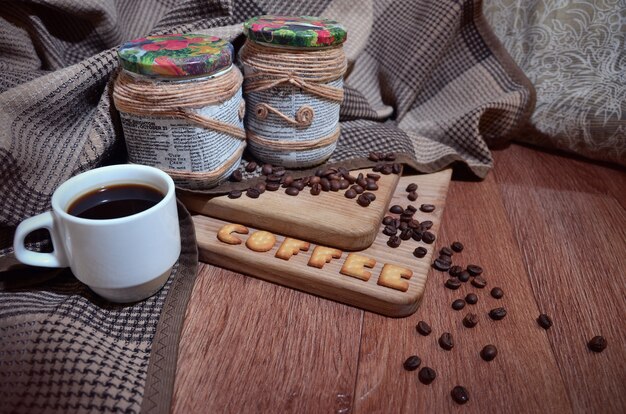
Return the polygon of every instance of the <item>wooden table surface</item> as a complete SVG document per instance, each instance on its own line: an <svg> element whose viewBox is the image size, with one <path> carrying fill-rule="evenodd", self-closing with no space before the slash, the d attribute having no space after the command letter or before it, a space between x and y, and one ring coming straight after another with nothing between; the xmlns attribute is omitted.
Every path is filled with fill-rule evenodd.
<svg viewBox="0 0 626 414"><path fill-rule="evenodd" d="M489 285L483 292L467 284L456 292L443 288L444 275L434 269L430 272L423 301L416 314L399 319L385 317L211 266L201 265L187 313L180 344L172 410L177 413L198 412L396 413L405 412L443 413L447 412L488 413L525 412L550 413L626 413L626 174L621 170L516 145L494 152L495 168L484 181L454 180L451 184L436 249L459 239L466 249L453 258L456 263L481 265ZM409 355L417 355L439 375L431 385L420 384L415 373L404 370L402 364ZM479 302L460 311L451 310L450 303L470 292L478 293ZM471 400L464 406L455 405L449 393L456 384L467 387ZM597 334L608 339L608 349L596 355L586 348L587 341ZM498 347L497 359L487 363L479 357L480 348L491 343ZM451 332L457 344L447 352L436 344L442 332ZM465 328L460 321L469 310L479 314L480 321L474 329ZM491 308L503 306L509 313L502 321L492 321L486 315ZM545 332L535 321L540 312L550 315L555 325ZM416 333L415 325L422 319L434 328L427 338ZM506 295L498 301L489 295L490 287L500 286Z"/></svg>

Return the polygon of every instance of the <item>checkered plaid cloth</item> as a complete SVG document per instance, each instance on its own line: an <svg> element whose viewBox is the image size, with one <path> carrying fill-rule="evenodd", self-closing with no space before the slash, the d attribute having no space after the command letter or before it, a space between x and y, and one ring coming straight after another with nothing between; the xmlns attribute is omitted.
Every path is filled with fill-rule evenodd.
<svg viewBox="0 0 626 414"><path fill-rule="evenodd" d="M124 41L150 34L195 32L213 34L231 40L237 49L242 46L241 23L249 17L264 14L322 15L342 22L348 29L348 40L344 47L349 63L340 120L342 133L330 163L356 167L372 165L366 155L371 151L397 152L400 161L422 172L436 171L454 163L464 163L477 177L484 177L493 164L488 146L499 144L531 114L535 91L501 46L483 19L480 0L313 0L305 2L257 0L227 1L203 0L58 0L54 2L23 1L4 2L0 10L0 257L10 253L13 229L24 218L49 210L52 192L69 177L98 166L126 161L123 131L111 98L112 76L117 67L116 47ZM6 290L8 276L0 274L0 301L10 305L0 309L0 411L138 411L143 408L169 407L176 345L159 347L159 358L154 357L160 331L155 322L163 315L173 289L164 289L159 297L131 309L110 308L90 297L71 277L57 278L38 289ZM173 280L189 280L196 267L189 262L178 271ZM180 320L164 324L173 328L170 337L177 338ZM186 300L180 300L175 309L184 311ZM187 295L192 284L178 290ZM228 191L227 183L213 191Z"/></svg>

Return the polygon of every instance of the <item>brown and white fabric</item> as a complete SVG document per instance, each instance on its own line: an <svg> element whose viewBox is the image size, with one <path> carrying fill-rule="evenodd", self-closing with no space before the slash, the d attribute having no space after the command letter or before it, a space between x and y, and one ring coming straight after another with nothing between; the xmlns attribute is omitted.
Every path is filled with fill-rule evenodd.
<svg viewBox="0 0 626 414"><path fill-rule="evenodd" d="M49 209L51 193L64 181L82 171L106 164L126 162L125 144L119 118L111 99L112 76L117 68L115 48L124 41L149 34L194 32L215 34L231 40L237 49L242 46L241 23L249 17L264 14L322 15L344 23L349 33L345 49L349 65L340 117L342 134L330 162L356 167L372 165L366 155L371 151L395 151L400 161L422 172L435 171L455 163L464 163L477 177L484 177L493 165L489 146L499 144L529 116L534 104L534 90L489 29L482 15L480 0L315 0L304 2L257 0L228 1L202 0L54 0L5 1L0 9L0 257L10 255L12 231L21 220ZM67 273L40 285L11 290L9 281L27 276L4 273L0 290L0 411L133 411L169 408L178 334L188 294L191 288L197 260L183 254L180 266L159 296L130 307L116 308L97 300ZM157 340L165 334L170 342L165 345ZM229 183L212 191L227 191ZM193 256L192 246L187 246L186 254ZM172 312L180 316L173 320L167 318ZM196 245L190 236L185 242Z"/></svg>

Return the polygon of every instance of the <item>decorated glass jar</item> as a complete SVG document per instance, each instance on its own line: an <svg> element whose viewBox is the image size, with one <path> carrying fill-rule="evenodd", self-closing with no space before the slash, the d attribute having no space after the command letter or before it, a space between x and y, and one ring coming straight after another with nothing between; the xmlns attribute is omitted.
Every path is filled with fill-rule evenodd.
<svg viewBox="0 0 626 414"><path fill-rule="evenodd" d="M113 95L115 106L120 112L129 162L153 166L161 169L168 173L179 187L194 189L204 189L212 187L227 179L238 166L246 144L243 120L245 108L241 88L243 79L240 70L233 65L233 48L230 43L217 37L197 34L171 34L136 39L122 45L117 51L121 69L115 81Z"/></svg>
<svg viewBox="0 0 626 414"><path fill-rule="evenodd" d="M247 40L239 54L244 72L244 92L247 108L245 122L249 149L255 157L265 162L290 168L301 168L310 167L324 162L332 155L340 134L339 117L339 108L343 98L343 78L346 68L346 59L342 47L347 35L346 30L337 21L311 16L268 16L253 17L244 23L243 30Z"/></svg>

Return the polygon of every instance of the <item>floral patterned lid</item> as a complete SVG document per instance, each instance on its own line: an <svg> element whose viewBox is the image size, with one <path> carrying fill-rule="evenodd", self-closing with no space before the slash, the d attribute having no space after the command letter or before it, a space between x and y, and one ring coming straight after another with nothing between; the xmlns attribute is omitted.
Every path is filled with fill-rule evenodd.
<svg viewBox="0 0 626 414"><path fill-rule="evenodd" d="M311 48L341 45L346 40L347 34L346 29L336 21L312 16L293 16L265 15L251 18L244 23L243 30L248 39L261 43L302 48Z"/></svg>
<svg viewBox="0 0 626 414"><path fill-rule="evenodd" d="M149 36L130 41L122 45L117 51L122 68L128 71L146 76L172 78L193 76L212 75L232 66L233 46L228 42L218 37L198 34L170 34L158 36Z"/></svg>

